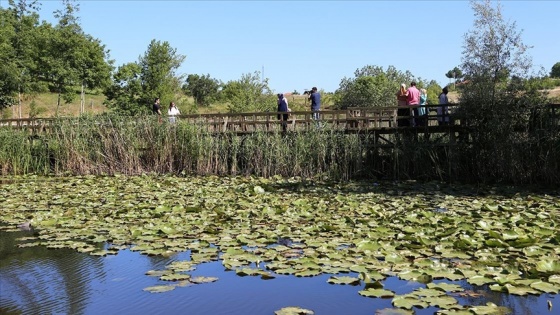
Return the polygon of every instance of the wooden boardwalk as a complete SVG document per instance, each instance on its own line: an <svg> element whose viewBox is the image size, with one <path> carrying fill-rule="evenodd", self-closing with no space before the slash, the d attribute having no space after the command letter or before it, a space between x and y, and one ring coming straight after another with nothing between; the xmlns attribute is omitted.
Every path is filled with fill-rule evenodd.
<svg viewBox="0 0 560 315"><path fill-rule="evenodd" d="M319 111L319 120L314 120L311 111L304 111L290 112L287 127L287 132L314 130L318 127L341 131L348 133L364 133L391 134L406 130L427 133L444 133L465 131L463 119L455 115L457 105L451 104L449 106L451 124L446 126L439 126L438 121L437 109L439 105L428 105L429 113L426 122L423 126L409 127L402 127L398 121L413 121L411 116L397 116L397 107L352 108L344 110L329 110ZM282 130L282 123L278 118L278 112L257 112L253 113L201 114L182 115L178 117L179 123L187 123L195 125L210 133L227 133L244 134L258 132L278 132ZM29 129L34 135L49 131L61 118L38 118L28 119L8 119L0 120L0 127L9 127L17 129ZM551 112L552 125L560 126L560 104L552 104L548 106ZM62 118L66 120L72 120L77 118ZM407 106L403 108L410 108L413 106Z"/></svg>

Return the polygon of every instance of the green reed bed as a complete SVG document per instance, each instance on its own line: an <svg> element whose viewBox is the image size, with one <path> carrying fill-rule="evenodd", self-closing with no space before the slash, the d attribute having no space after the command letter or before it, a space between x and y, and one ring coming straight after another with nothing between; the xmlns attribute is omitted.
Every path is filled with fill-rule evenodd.
<svg viewBox="0 0 560 315"><path fill-rule="evenodd" d="M326 128L305 130L296 132L258 132L241 135L230 133L209 133L199 126L180 121L176 124L158 121L152 117L132 119L128 117L91 117L72 120L60 120L47 132L33 136L26 130L0 129L0 174L68 174L83 175L120 174L133 175L150 173L165 174L212 175L300 176L308 178L320 175L335 179L382 178L389 179L454 180L475 182L560 183L560 137L552 135L539 138L517 137L515 143L500 143L491 147L474 142L462 142L449 146L450 138L400 132L393 135L384 135L390 141L381 146L373 134L348 134Z"/></svg>

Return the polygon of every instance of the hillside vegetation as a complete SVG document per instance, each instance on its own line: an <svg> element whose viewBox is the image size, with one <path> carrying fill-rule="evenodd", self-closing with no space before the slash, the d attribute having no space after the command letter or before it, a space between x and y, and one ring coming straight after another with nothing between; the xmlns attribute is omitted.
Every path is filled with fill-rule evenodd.
<svg viewBox="0 0 560 315"><path fill-rule="evenodd" d="M35 104L36 117L46 118L55 117L57 109L57 97L56 93L40 93L33 98L25 99L22 103L22 118L29 118L33 101ZM202 114L209 113L228 113L227 104L222 102L217 102L208 106L200 107L194 106L194 100L190 97L182 97L178 102L179 108L183 114L196 113ZM107 107L103 103L106 98L103 94L86 94L85 99L85 113L90 114L99 114L108 111ZM66 117L74 117L80 115L80 101L77 97L73 102L69 103L62 102L58 110L59 116ZM308 110L308 105L307 95L289 95L288 98L290 108L295 111L303 111ZM17 106L2 109L1 116L2 119L18 118ZM560 86L548 91L548 95L551 102L556 103L560 102ZM329 109L332 105L332 101L330 95L324 95L323 100L324 104L323 109ZM459 94L455 91L450 91L448 97L450 102L455 103L459 101ZM166 104L162 107L166 108Z"/></svg>

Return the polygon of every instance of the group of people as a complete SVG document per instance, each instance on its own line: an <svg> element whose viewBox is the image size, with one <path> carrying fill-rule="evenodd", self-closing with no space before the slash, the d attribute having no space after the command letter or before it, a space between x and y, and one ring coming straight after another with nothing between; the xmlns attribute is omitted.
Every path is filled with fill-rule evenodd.
<svg viewBox="0 0 560 315"><path fill-rule="evenodd" d="M398 126L426 126L428 123L428 119L429 109L425 106L428 105L427 98L427 93L426 89L422 89L418 90L416 87L416 82L412 81L409 88L407 90L405 83L401 84L399 91L396 93L398 109L397 110L397 114L399 117L397 122ZM439 98L439 106L437 109L437 119L439 125L448 125L450 121L449 118L448 99L447 97L448 91L447 87L444 87L438 98ZM410 108L406 106L415 106Z"/></svg>
<svg viewBox="0 0 560 315"><path fill-rule="evenodd" d="M289 117L289 113L291 110L288 105L288 101L284 94L280 93L276 95L278 96L277 105L277 110L279 113L277 117L282 123L282 130L284 133L287 129L287 121ZM313 87L309 94L308 100L310 100L310 108L312 112L312 119L318 123L320 107L321 105L321 96L316 87Z"/></svg>
<svg viewBox="0 0 560 315"><path fill-rule="evenodd" d="M181 115L180 111L179 110L174 102L170 102L168 110L169 122L174 123L176 122L176 116ZM158 115L158 119L161 123L161 118L162 114L161 109L160 100L159 98L155 98L154 103L152 107L152 110L154 114Z"/></svg>

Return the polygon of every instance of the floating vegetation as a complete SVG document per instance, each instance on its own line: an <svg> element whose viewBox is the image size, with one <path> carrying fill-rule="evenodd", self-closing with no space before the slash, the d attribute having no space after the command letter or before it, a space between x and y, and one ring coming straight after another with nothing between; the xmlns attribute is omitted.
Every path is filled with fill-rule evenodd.
<svg viewBox="0 0 560 315"><path fill-rule="evenodd" d="M321 182L290 178L138 176L85 176L50 178L29 175L4 184L0 189L0 221L10 225L5 231L19 230L18 225L28 221L33 230L30 236L18 239L19 247L42 246L49 248L67 248L97 256L115 255L124 248L147 255L167 257L187 252L190 259L171 263L162 270L147 271L159 284L143 290L154 293L166 292L182 286L196 285L218 281L216 277L190 275L200 263L220 261L225 269L234 271L237 275L273 279L281 275L307 278L329 273L328 284L356 286L356 294L372 298L390 298L395 308L383 310L383 314L404 314L417 308L436 307L439 314L484 314L505 312L503 308L490 304L483 306L460 305L455 297L477 297L481 294L461 286L466 283L476 286L488 285L492 291L516 295L558 294L560 290L560 195L543 192L537 193L508 188L449 186L439 183L415 183ZM426 284L423 288L399 295L384 286L384 280L390 277Z"/></svg>

